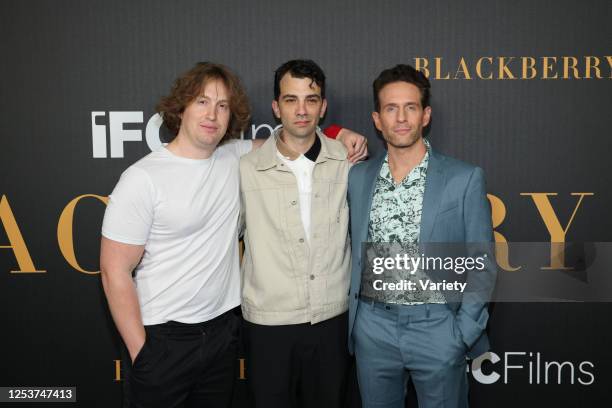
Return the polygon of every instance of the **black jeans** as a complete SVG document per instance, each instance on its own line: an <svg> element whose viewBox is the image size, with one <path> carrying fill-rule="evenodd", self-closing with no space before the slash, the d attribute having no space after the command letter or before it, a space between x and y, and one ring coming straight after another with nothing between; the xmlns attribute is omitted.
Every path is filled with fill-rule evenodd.
<svg viewBox="0 0 612 408"><path fill-rule="evenodd" d="M234 309L206 322L194 324L186 324L173 321L157 325L145 326L146 338L144 345L132 364L126 351L123 356L124 378L124 407L137 408L209 407L213 408L230 406L238 368L237 355L241 318L238 311Z"/></svg>
<svg viewBox="0 0 612 408"><path fill-rule="evenodd" d="M346 383L349 360L347 345L348 316L346 312L333 318L313 325L309 323L277 326L267 326L244 322L247 357L246 364L248 381L254 408L338 408L344 406L346 398Z"/></svg>

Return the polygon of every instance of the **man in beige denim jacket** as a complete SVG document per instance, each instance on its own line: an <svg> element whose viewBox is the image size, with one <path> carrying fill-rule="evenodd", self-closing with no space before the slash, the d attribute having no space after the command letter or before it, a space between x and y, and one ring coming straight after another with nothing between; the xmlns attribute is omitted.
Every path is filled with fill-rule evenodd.
<svg viewBox="0 0 612 408"><path fill-rule="evenodd" d="M343 403L348 356L347 345L347 316L350 261L350 245L348 233L347 185L349 166L346 150L340 142L325 137L316 129L326 109L324 72L311 60L293 60L282 65L275 73L275 99L272 104L274 112L283 124L260 149L244 156L240 164L242 204L246 222L245 249L243 264L242 308L245 321L245 334L247 357L247 374L255 407L290 407L296 404L307 407L340 407Z"/></svg>

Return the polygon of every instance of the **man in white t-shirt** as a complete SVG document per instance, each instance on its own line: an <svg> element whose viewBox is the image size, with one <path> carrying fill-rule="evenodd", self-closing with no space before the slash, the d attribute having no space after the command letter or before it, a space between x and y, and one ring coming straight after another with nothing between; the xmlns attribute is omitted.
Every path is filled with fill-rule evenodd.
<svg viewBox="0 0 612 408"><path fill-rule="evenodd" d="M239 158L262 141L233 141L247 125L250 117L250 110L246 94L237 76L224 66L211 63L200 63L176 80L169 96L163 98L158 106L166 125L176 136L168 145L144 157L125 171L110 197L102 228L101 261L102 282L113 318L129 354L124 360L126 405L137 407L209 406L230 406L235 374L239 321L235 310L240 304L238 240L239 200Z"/></svg>
<svg viewBox="0 0 612 408"><path fill-rule="evenodd" d="M176 80L169 96L162 98L157 108L175 138L165 147L151 153L128 168L111 194L102 228L101 261L102 281L112 315L127 350L123 363L125 376L124 405L134 407L212 406L230 406L235 376L239 325L240 281L238 248L239 194L239 157L262 144L262 140L244 141L234 140L248 124L250 112L247 96L237 76L224 66L211 63L200 63ZM358 160L366 154L365 137L343 129L339 137L347 147L351 159Z"/></svg>

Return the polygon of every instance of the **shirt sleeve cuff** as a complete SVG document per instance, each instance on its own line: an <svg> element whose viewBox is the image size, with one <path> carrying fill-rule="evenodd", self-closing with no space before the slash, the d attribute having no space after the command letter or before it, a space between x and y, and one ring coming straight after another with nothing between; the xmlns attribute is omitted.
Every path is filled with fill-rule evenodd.
<svg viewBox="0 0 612 408"><path fill-rule="evenodd" d="M334 124L333 124L325 128L323 132L327 137L332 139L336 139L342 128L341 126Z"/></svg>

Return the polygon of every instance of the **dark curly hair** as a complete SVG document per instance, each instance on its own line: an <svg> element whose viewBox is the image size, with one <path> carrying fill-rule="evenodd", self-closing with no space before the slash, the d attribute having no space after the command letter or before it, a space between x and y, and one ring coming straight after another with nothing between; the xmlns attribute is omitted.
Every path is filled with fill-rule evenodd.
<svg viewBox="0 0 612 408"><path fill-rule="evenodd" d="M181 115L187 106L199 96L208 82L212 80L219 80L223 82L229 91L230 119L227 131L219 143L222 144L230 139L239 137L241 132L245 130L251 117L251 108L246 92L238 76L223 65L209 62L198 62L194 67L175 80L169 95L162 97L156 107L157 112L162 116L165 125L173 135L172 140L178 134L181 124Z"/></svg>
<svg viewBox="0 0 612 408"><path fill-rule="evenodd" d="M312 60L291 60L281 65L275 72L274 85L274 99L278 101L280 94L280 81L286 73L290 73L291 76L295 78L306 78L310 79L317 85L318 85L321 91L321 98L325 99L325 75L322 69Z"/></svg>

